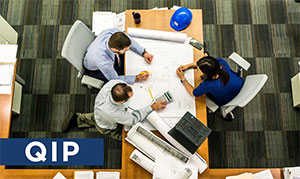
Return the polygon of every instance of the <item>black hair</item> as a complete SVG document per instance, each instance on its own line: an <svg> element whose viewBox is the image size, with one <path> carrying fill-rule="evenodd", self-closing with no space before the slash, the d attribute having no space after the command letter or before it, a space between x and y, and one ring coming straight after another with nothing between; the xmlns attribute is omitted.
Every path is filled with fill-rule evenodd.
<svg viewBox="0 0 300 179"><path fill-rule="evenodd" d="M221 67L220 63L214 58L209 56L205 56L197 61L197 65L199 68L203 73L203 74L201 77L201 79L205 81L208 80L213 80L213 77L218 74L224 86L227 84L230 78L230 77L227 72L224 71Z"/></svg>
<svg viewBox="0 0 300 179"><path fill-rule="evenodd" d="M110 38L108 42L109 49L110 48L116 48L117 50L121 50L125 48L130 46L131 45L131 41L127 35L125 33L121 32L117 32L113 34Z"/></svg>
<svg viewBox="0 0 300 179"><path fill-rule="evenodd" d="M115 102L126 101L130 98L128 94L130 92L132 92L132 88L125 83L116 83L118 84L114 85L111 91L111 93L112 97Z"/></svg>

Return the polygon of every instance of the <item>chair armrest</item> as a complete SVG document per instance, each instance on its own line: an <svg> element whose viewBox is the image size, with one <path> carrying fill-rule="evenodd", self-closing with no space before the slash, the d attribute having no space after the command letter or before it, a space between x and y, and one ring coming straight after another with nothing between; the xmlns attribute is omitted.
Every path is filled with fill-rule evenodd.
<svg viewBox="0 0 300 179"><path fill-rule="evenodd" d="M215 112L219 107L218 105L213 102L210 98L206 96L206 105L211 112Z"/></svg>
<svg viewBox="0 0 300 179"><path fill-rule="evenodd" d="M101 89L104 83L103 81L89 76L85 75L84 74L81 80L81 84L83 84L99 89Z"/></svg>
<svg viewBox="0 0 300 179"><path fill-rule="evenodd" d="M247 71L249 69L250 65L250 63L248 62L238 54L234 52L228 57L236 63L236 64L242 68Z"/></svg>

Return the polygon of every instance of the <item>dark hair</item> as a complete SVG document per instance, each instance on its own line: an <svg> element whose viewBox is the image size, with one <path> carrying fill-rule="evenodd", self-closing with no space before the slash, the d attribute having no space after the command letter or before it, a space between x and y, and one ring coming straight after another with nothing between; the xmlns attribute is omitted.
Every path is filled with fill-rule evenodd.
<svg viewBox="0 0 300 179"><path fill-rule="evenodd" d="M115 102L126 101L130 98L128 94L128 92L132 92L132 88L125 83L119 83L115 85L114 85L111 91L111 93L112 97Z"/></svg>
<svg viewBox="0 0 300 179"><path fill-rule="evenodd" d="M208 56L202 58L197 61L197 65L199 68L204 74L205 75L201 76L201 79L205 81L208 80L213 80L213 77L218 74L224 86L227 84L230 78L230 76L222 69L220 64L215 58Z"/></svg>
<svg viewBox="0 0 300 179"><path fill-rule="evenodd" d="M127 35L122 32L117 32L113 34L110 38L108 42L109 49L110 48L116 48L117 50L121 50L131 45L131 41Z"/></svg>

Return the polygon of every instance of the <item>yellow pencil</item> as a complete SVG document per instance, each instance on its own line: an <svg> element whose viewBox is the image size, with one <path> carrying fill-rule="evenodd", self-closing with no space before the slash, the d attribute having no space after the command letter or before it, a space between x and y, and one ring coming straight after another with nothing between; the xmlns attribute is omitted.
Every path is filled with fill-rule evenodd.
<svg viewBox="0 0 300 179"><path fill-rule="evenodd" d="M140 72L140 74L151 74L151 72L147 71L142 71L144 72Z"/></svg>
<svg viewBox="0 0 300 179"><path fill-rule="evenodd" d="M3 64L15 64L15 62L0 62L1 66Z"/></svg>
<svg viewBox="0 0 300 179"><path fill-rule="evenodd" d="M151 91L149 87L148 89L151 96L152 100L154 99Z"/></svg>

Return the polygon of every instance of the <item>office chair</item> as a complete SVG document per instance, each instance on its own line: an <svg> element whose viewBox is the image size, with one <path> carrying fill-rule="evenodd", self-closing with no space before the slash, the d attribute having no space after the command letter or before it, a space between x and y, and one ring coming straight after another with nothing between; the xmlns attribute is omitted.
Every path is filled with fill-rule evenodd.
<svg viewBox="0 0 300 179"><path fill-rule="evenodd" d="M61 55L69 61L78 71L78 73L77 78L81 78L81 84L87 85L88 88L92 88L92 87L100 89L104 83L103 81L86 75L83 75L83 58L86 51L88 47L93 41L96 37L92 32L84 23L79 20L76 20L74 24L72 26L69 32L63 45L62 51Z"/></svg>
<svg viewBox="0 0 300 179"><path fill-rule="evenodd" d="M267 80L267 75L263 74L257 74L255 75L250 75L246 76L246 78L241 90L235 98L233 99L228 103L220 107L207 97L206 98L206 104L210 112L214 112L219 108L220 108L220 112L223 118L231 119L235 118L232 112L236 107L241 107L241 108L247 105L258 93L264 85ZM228 57L232 60L238 65L239 65L239 69L238 71L241 76L242 74L242 69L247 70L249 69L250 65L246 60L236 53L234 52Z"/></svg>

